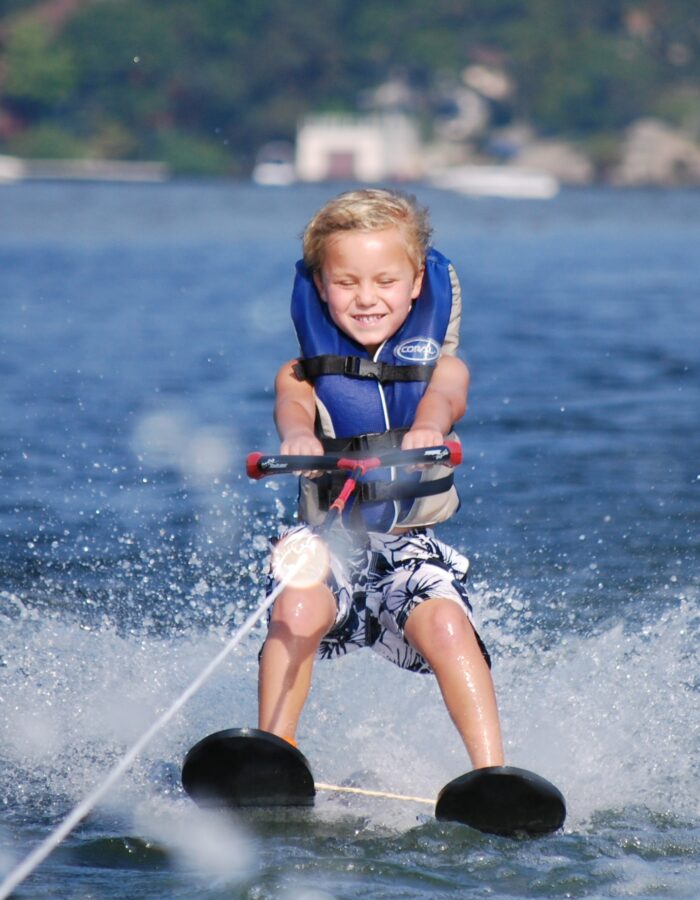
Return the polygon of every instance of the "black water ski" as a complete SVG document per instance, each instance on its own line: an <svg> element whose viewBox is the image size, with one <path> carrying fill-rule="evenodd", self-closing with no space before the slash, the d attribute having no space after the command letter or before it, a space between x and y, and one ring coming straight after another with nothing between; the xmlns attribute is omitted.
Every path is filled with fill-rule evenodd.
<svg viewBox="0 0 700 900"><path fill-rule="evenodd" d="M565 800L560 791L544 778L526 770L512 767L491 767L472 771L449 782L441 791L437 800L435 814L438 819L463 823L483 832L507 836L522 834L534 836L554 832L563 825L566 814Z"/></svg>
<svg viewBox="0 0 700 900"><path fill-rule="evenodd" d="M225 730L209 735L192 747L185 757L182 772L182 783L185 790L201 807L220 807L312 806L316 790L308 762L302 753L286 741L268 732L247 728Z"/></svg>
<svg viewBox="0 0 700 900"><path fill-rule="evenodd" d="M185 790L200 806L225 808L313 806L315 794L314 781L308 762L300 751L287 742L268 732L248 728L224 730L205 737L186 754L182 771L182 783ZM565 801L559 790L543 778L527 770L511 767L492 767L472 771L449 782L438 795L435 811L435 818L465 824L483 832L501 835L540 835L555 831L563 825L566 813Z"/></svg>

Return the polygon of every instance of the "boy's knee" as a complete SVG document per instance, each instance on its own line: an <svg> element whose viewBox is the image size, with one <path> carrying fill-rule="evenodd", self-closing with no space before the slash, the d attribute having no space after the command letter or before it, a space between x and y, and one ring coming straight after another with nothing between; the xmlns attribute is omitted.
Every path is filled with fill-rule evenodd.
<svg viewBox="0 0 700 900"><path fill-rule="evenodd" d="M466 613L453 600L436 598L424 602L411 613L407 621L406 630L407 637L416 639L418 643L424 646L429 644L437 648L446 648L475 640L473 627Z"/></svg>
<svg viewBox="0 0 700 900"><path fill-rule="evenodd" d="M331 627L335 619L335 604L329 590L321 585L317 588L303 589L288 588L280 594L273 607L270 624L271 629L283 627L291 634L301 637L308 637L326 633Z"/></svg>

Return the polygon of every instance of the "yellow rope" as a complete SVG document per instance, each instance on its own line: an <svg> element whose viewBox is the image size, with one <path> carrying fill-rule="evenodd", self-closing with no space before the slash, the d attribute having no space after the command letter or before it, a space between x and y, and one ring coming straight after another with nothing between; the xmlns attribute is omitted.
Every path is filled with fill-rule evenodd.
<svg viewBox="0 0 700 900"><path fill-rule="evenodd" d="M407 801L432 805L433 807L436 802L432 799L401 794L374 790L342 786L317 782L315 785L317 791L339 792L379 798Z"/></svg>

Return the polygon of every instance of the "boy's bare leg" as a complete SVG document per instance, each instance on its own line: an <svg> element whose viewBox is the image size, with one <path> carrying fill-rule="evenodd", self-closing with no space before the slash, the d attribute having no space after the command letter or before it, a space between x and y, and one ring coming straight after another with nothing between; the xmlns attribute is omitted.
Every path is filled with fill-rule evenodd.
<svg viewBox="0 0 700 900"><path fill-rule="evenodd" d="M422 654L435 673L448 711L465 744L474 768L504 765L504 757L498 712L491 674L477 642L473 627L465 614L453 600L434 598L426 601L415 608L408 617L405 628L405 635L410 644Z"/></svg>
<svg viewBox="0 0 700 900"><path fill-rule="evenodd" d="M325 584L303 589L287 587L276 600L261 657L259 673L259 728L287 739L293 739L301 713L309 691L315 654L322 638L332 627L336 613L335 600Z"/></svg>

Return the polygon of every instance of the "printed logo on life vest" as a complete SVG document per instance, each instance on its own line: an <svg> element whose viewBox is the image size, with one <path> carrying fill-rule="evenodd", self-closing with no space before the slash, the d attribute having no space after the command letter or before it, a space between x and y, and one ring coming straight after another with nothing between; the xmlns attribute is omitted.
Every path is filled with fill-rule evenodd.
<svg viewBox="0 0 700 900"><path fill-rule="evenodd" d="M404 341L395 348L394 355L399 359L410 362L423 363L433 362L439 358L440 352L440 347L437 342L432 339L426 338L415 338Z"/></svg>

